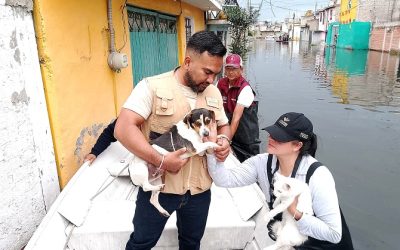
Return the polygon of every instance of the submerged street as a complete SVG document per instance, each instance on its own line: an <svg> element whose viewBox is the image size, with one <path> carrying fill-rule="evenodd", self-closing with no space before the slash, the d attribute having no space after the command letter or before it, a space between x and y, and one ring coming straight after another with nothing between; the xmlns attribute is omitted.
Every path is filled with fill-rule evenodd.
<svg viewBox="0 0 400 250"><path fill-rule="evenodd" d="M260 128L275 121L283 113L292 111L305 113L314 123L314 130L319 137L317 155L317 159L329 167L335 178L340 204L350 228L355 249L398 249L400 202L398 198L400 171L400 156L399 152L400 142L400 57L386 53L364 50L348 50L304 45L298 42L284 44L273 41L257 40L250 44L252 50L248 55L245 67L247 78L256 91L259 103ZM266 133L261 131L262 140L266 138ZM265 152L265 142L261 150Z"/></svg>

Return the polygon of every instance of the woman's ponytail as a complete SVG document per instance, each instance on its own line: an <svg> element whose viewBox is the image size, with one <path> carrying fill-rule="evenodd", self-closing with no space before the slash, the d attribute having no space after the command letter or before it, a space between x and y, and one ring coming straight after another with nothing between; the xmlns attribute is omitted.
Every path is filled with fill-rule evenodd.
<svg viewBox="0 0 400 250"><path fill-rule="evenodd" d="M303 155L301 156L308 154L312 156L313 157L315 157L316 152L317 148L317 138L316 134L312 133L310 140L306 141L302 141L303 145L301 149L300 150L300 155Z"/></svg>

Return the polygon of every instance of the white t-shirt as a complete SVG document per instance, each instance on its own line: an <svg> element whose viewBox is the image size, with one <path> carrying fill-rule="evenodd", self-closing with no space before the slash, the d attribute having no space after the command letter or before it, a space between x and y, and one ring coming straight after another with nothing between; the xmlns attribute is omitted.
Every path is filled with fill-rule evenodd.
<svg viewBox="0 0 400 250"><path fill-rule="evenodd" d="M237 99L237 104L239 104L245 107L246 108L250 107L255 98L254 94L250 86L247 86L243 88L239 95ZM218 87L218 82L217 85Z"/></svg>
<svg viewBox="0 0 400 250"><path fill-rule="evenodd" d="M124 104L123 107L124 108L131 110L137 113L145 119L147 120L150 115L152 110L153 96L147 82L145 78L137 84ZM179 84L183 94L187 99L191 109L194 109L196 103L197 97L197 93L193 92L190 87ZM223 108L221 108L222 116L221 120L217 121L217 126L222 126L229 123L229 121L225 113Z"/></svg>
<svg viewBox="0 0 400 250"><path fill-rule="evenodd" d="M255 97L253 92L250 86L247 86L243 88L239 95L237 100L237 104L239 104L247 108L251 105L254 100Z"/></svg>

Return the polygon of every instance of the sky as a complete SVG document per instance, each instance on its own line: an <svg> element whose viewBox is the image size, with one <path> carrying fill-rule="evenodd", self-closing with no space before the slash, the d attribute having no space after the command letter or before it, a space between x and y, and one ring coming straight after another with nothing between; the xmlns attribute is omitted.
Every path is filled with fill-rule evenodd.
<svg viewBox="0 0 400 250"><path fill-rule="evenodd" d="M242 7L247 7L249 1L250 1L251 5L258 6L262 3L261 11L260 12L259 21L283 21L287 17L292 18L294 12L296 17L302 16L308 10L314 10L317 4L317 9L328 6L329 0L264 0L238 0L239 5Z"/></svg>

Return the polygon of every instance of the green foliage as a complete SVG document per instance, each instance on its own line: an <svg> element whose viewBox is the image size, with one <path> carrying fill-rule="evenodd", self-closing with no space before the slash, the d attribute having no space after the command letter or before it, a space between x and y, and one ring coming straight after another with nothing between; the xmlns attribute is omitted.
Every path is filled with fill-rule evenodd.
<svg viewBox="0 0 400 250"><path fill-rule="evenodd" d="M231 53L238 54L245 60L249 48L247 47L249 27L253 24L255 24L259 15L259 11L251 8L249 12L247 10L238 6L230 6L224 8L224 12L226 13L227 17L227 21L230 22L231 26L229 30L231 34L232 42L229 47Z"/></svg>

